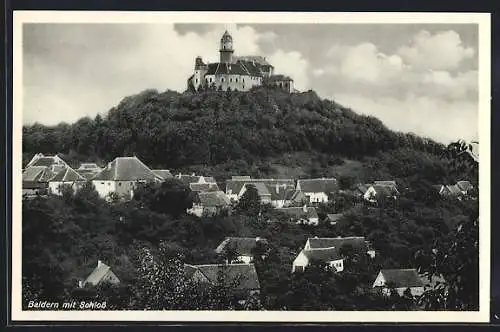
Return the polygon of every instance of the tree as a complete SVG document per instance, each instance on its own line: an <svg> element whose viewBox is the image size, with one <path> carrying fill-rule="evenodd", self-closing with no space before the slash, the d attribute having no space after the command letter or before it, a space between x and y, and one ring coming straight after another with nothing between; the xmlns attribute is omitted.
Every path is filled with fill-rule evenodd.
<svg viewBox="0 0 500 332"><path fill-rule="evenodd" d="M258 216L261 209L261 200L256 187L252 184L246 185L246 190L238 202L236 206L236 211L245 214L254 216Z"/></svg>
<svg viewBox="0 0 500 332"><path fill-rule="evenodd" d="M154 211L171 215L177 218L193 206L193 194L190 189L177 179L167 179L160 184L156 183L149 183L138 188L134 195L134 199L143 204Z"/></svg>

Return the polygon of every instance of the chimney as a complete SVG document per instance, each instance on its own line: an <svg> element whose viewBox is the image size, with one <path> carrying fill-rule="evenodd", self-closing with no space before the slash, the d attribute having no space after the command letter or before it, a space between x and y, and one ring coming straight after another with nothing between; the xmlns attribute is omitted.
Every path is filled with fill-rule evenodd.
<svg viewBox="0 0 500 332"><path fill-rule="evenodd" d="M100 267L102 265L102 261L100 260L98 260L97 265L97 267Z"/></svg>
<svg viewBox="0 0 500 332"><path fill-rule="evenodd" d="M83 282L84 281L80 280L78 282L78 286L79 288L83 288L84 287Z"/></svg>
<svg viewBox="0 0 500 332"><path fill-rule="evenodd" d="M307 206L305 203L302 209L304 213L307 213Z"/></svg>
<svg viewBox="0 0 500 332"><path fill-rule="evenodd" d="M195 176L195 173L193 171L192 176Z"/></svg>

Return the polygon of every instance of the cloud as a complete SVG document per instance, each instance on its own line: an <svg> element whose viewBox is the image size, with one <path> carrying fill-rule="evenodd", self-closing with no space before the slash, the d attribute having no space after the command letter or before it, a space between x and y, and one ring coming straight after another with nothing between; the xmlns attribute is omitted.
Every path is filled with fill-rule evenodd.
<svg viewBox="0 0 500 332"><path fill-rule="evenodd" d="M404 60L408 64L416 68L423 69L445 70L456 69L464 60L472 58L475 52L473 48L464 46L459 35L454 31L444 31L432 35L427 31L423 30L414 36L410 44L402 46L397 52Z"/></svg>
<svg viewBox="0 0 500 332"><path fill-rule="evenodd" d="M477 139L478 127L478 119L477 104L471 101L461 100L449 102L434 97L420 96L408 96L402 99L387 97L367 97L354 93L336 94L336 101L345 106L351 108L359 113L377 116L390 129L402 132L410 132L442 142L447 143L462 138L468 141Z"/></svg>
<svg viewBox="0 0 500 332"><path fill-rule="evenodd" d="M326 54L328 65L311 70L315 78L314 85L324 97L331 97L356 111L373 115L380 118L393 130L411 131L443 141L447 141L462 136L472 137L477 134L477 128L470 124L478 122L478 69L465 66L463 61L474 55L474 49L462 46L459 35L452 31L440 32L432 35L425 31L421 31L412 38L411 43L397 47L395 54L385 54L373 43L364 42L356 45L333 45Z"/></svg>
<svg viewBox="0 0 500 332"><path fill-rule="evenodd" d="M276 65L276 72L293 76L298 87L307 86L308 78L307 74L308 62L299 52L274 49L272 53L265 54L260 47L260 42L273 42L276 37L274 32L258 32L251 26L238 26L212 25L201 33L189 32L182 34L175 30L174 25L164 24L149 24L53 25L37 24L27 28L24 34L24 107L23 114L25 123L40 122L46 124L55 124L62 121L73 122L85 115L92 116L105 112L117 104L123 97L151 88L161 91L168 89L184 91L186 87L186 81L193 71L195 56L202 56L206 62L217 62L219 57L219 40L227 28L233 36L236 55L265 55Z"/></svg>

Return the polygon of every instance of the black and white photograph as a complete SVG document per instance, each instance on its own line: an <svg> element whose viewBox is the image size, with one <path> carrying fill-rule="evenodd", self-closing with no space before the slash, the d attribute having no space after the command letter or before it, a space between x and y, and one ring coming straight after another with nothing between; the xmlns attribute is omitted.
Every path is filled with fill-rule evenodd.
<svg viewBox="0 0 500 332"><path fill-rule="evenodd" d="M489 320L490 275L489 128L490 23L488 14L346 13L87 12L19 12L14 12L14 113L12 261L12 315L23 320L94 320L340 322L482 322Z"/></svg>

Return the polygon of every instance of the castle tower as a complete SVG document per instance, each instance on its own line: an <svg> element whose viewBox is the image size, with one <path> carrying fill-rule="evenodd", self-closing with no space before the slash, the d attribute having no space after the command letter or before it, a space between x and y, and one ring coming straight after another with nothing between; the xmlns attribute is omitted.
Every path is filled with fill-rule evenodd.
<svg viewBox="0 0 500 332"><path fill-rule="evenodd" d="M234 51L233 46L233 41L232 36L228 33L227 29L221 38L220 45L220 62L223 63L232 63L233 60L232 57Z"/></svg>

